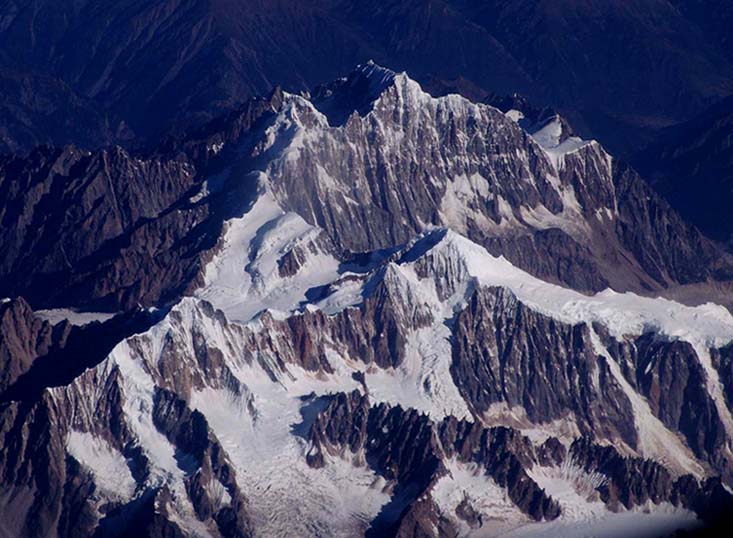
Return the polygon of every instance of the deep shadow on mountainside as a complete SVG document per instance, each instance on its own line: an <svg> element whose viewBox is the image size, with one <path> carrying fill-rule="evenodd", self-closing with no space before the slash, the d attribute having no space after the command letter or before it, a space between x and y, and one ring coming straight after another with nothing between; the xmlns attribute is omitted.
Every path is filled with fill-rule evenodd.
<svg viewBox="0 0 733 538"><path fill-rule="evenodd" d="M632 157L634 165L660 194L688 220L693 223L709 237L731 245L733 238L733 224L729 218L731 205L733 201L733 98L727 98L712 106L700 115L680 125L667 129L660 134L659 139Z"/></svg>
<svg viewBox="0 0 733 538"><path fill-rule="evenodd" d="M0 5L0 77L5 91L0 113L3 124L0 142L5 150L24 151L38 144L73 144L92 149L111 143L133 145L156 138L172 124L180 128L202 123L279 84L291 91L305 90L348 71L353 65L371 59L397 70L407 70L419 80L465 78L484 90L504 94L519 92L540 105L552 105L567 115L585 137L596 137L614 153L628 154L663 127L685 120L733 90L733 63L725 23L731 16L723 1L710 0L692 3L657 0L635 0L624 2L561 0L515 0L508 2L465 0L356 1L348 0L169 0L151 3L140 0L62 3L43 0L24 2L5 0Z"/></svg>

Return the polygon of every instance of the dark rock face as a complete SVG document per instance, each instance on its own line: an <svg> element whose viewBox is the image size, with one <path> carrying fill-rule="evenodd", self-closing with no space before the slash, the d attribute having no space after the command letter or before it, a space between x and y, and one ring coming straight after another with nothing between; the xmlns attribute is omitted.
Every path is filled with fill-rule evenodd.
<svg viewBox="0 0 733 538"><path fill-rule="evenodd" d="M528 134L495 109L474 105L453 96L431 101L412 80L369 63L314 96L312 105L330 117L325 125L307 101L295 99L279 116L276 125L290 125L280 137L286 145L300 131L314 138L287 160L266 168L281 205L325 230L335 245L350 252L367 252L403 244L428 225L450 227L538 277L585 291L598 291L609 286L619 290L650 291L674 285L731 278L731 258L685 222L645 185L632 169L612 159L594 142L561 155L555 165ZM357 111L351 117L337 111L343 109Z"/></svg>
<svg viewBox="0 0 733 538"><path fill-rule="evenodd" d="M698 456L714 461L717 467L725 467L725 463L715 461L722 450L725 439L725 433L716 408L707 392L705 374L693 349L689 344L682 342L653 342L653 337L638 339L636 345L640 358L637 364L636 374L637 382L641 392L646 395L654 413L669 427L683 433L686 437L689 445Z"/></svg>
<svg viewBox="0 0 733 538"><path fill-rule="evenodd" d="M3 221L2 258L3 294L27 294L33 305L48 305L58 301L74 304L107 299L107 308L131 308L140 296L141 289L126 298L119 288L140 288L142 260L124 256L143 240L147 241L149 261L166 249L166 237L165 212L193 185L192 168L181 162L141 162L118 148L89 155L74 148L51 150L41 148L25 159L7 157L0 165L0 189L3 193L1 210ZM196 219L178 217L178 228L196 225ZM150 221L160 219L155 231L161 234L153 244ZM172 233L182 236L182 230Z"/></svg>
<svg viewBox="0 0 733 538"><path fill-rule="evenodd" d="M177 457L181 459L193 458L190 464L196 471L187 478L187 489L198 518L203 521L214 519L222 538L251 536L252 531L246 510L246 502L236 483L236 473L227 459L226 453L209 429L205 417L197 411L190 411L187 407L185 401L179 399L173 393L163 390L157 390L155 398L155 406L153 412L153 420L159 431L163 432L180 452ZM212 480L218 481L230 497L229 505L221 506L221 500L212 497L212 493L209 488Z"/></svg>
<svg viewBox="0 0 733 538"><path fill-rule="evenodd" d="M370 408L369 399L355 391L349 394L339 393L313 423L309 436L312 445L308 458L310 465L319 467L326 464L325 455L344 457L344 453L361 454L368 465L387 480L396 483L395 498L405 505L399 520L390 524L377 518L375 530L409 536L432 535L424 534L430 523L440 521L434 507L424 497L438 479L446 473L444 461L455 456L461 461L480 464L488 475L508 491L508 495L517 506L535 520L554 519L559 515L559 507L529 478L524 469L532 466L533 451L531 443L515 431L504 428L485 429L475 424L450 418L437 424L418 412L381 404Z"/></svg>
<svg viewBox="0 0 733 538"><path fill-rule="evenodd" d="M611 446L600 446L585 438L577 439L567 452L557 439L551 437L539 448L515 430L508 428L484 428L477 424L449 417L437 424L413 411L385 405L370 406L368 397L355 391L349 394L338 393L317 417L311 428L309 436L311 442L308 462L318 468L328 465L328 457L353 458L356 454L379 474L396 483L395 496L403 506L399 518L389 524L378 516L371 531L393 536L434 536L437 527L439 536L452 536L456 530L432 500L431 491L437 480L447 472L443 463L450 459L477 464L500 486L506 489L509 497L522 511L535 520L552 519L560 515L560 506L526 474L536 466L553 466L568 461L589 473L597 473L605 478L596 486L600 498L612 510L629 509L649 502L666 502L696 510L705 518L716 510L700 503L714 488L714 482L700 483L689 474L676 479L660 464L639 458L624 457ZM457 508L460 519L476 522L476 515L464 501Z"/></svg>
<svg viewBox="0 0 733 538"><path fill-rule="evenodd" d="M605 338L608 349L620 365L625 377L640 394L644 395L652 411L667 427L684 435L688 445L697 457L708 462L721 473L728 475L731 471L731 463L724 449L726 438L725 430L717 409L707 389L707 376L693 347L688 342L663 340L647 333L631 342L620 342ZM713 362L721 372L721 381L726 382L724 359ZM713 357L722 357L713 350Z"/></svg>
<svg viewBox="0 0 733 538"><path fill-rule="evenodd" d="M71 329L70 324L63 322L55 326L37 317L22 297L0 305L0 395L24 374L29 371L37 358L53 353L63 347Z"/></svg>
<svg viewBox="0 0 733 538"><path fill-rule="evenodd" d="M531 469L536 457L531 444L528 439L515 430L501 427L485 429L474 423L459 421L451 417L443 421L439 426L439 437L448 457L454 456L463 461L479 463L486 467L488 475L492 477L499 486L506 488L510 499L524 512L535 520L556 518L560 513L559 505L551 498L527 475L527 470Z"/></svg>
<svg viewBox="0 0 733 538"><path fill-rule="evenodd" d="M12 523L12 527L17 529L17 536L25 537L46 536L54 534L59 516L64 510L64 502L74 500L74 494L67 498L64 494L66 479L65 429L59 411L51 398L47 396L36 402L15 402L2 405L0 427L3 449L0 453L0 470L6 499L3 503L0 520ZM73 511L78 510L78 505L65 509ZM70 483L69 488L74 492L74 486Z"/></svg>
<svg viewBox="0 0 733 538"><path fill-rule="evenodd" d="M91 99L81 96L63 80L47 73L10 70L3 67L0 71L0 92L4 97L0 107L0 152L23 153L38 145L64 145L70 143L89 148L102 146L114 141L122 143L129 142L131 134L119 120L110 117L113 113L104 110Z"/></svg>
<svg viewBox="0 0 733 538"><path fill-rule="evenodd" d="M476 470L500 488L529 522L557 519L563 505L541 488L542 472L568 467L602 479L592 489L611 509L668 501L703 513L705 502L727 507L731 471L722 411L709 391L705 369L691 344L648 336L613 339L603 325L567 324L527 307L505 288L487 287L475 262L494 263L481 246L540 277L587 291L605 288L650 290L726 277L731 261L650 191L632 170L614 162L599 145L562 135L573 151L548 150L498 110L453 96L435 101L405 76L368 64L306 98L276 91L215 122L143 152L38 149L26 158L8 157L0 163L0 215L7 226L0 235L0 293L31 295L0 304L0 447L0 477L3 488L0 523L16 522L22 536L188 536L203 527L215 538L253 535L270 505L255 503L278 494L248 482L274 443L290 443L267 472L291 465L303 500L332 504L336 494L313 491L338 457L377 475L390 499L373 512L369 536L457 536L461 523L481 525L480 515L467 499L445 513L435 485L451 477L452 464ZM313 239L267 250L268 221L256 230L242 259L235 255L234 282L269 254L277 292L298 297L292 310L262 310L249 321L235 322L193 292L204 280L202 269L219 244L228 253L223 222L246 214L256 193L272 213L292 211L316 227ZM641 400L673 435L681 436L711 479L701 484L690 476L677 477L666 464L621 454L646 453L633 415ZM101 307L126 311L108 321L80 327L42 322L28 305ZM304 291L291 284L317 253L334 257L339 274ZM571 424L573 444L563 431L550 438L526 437L492 412L494 405L516 414L516 428L542 430ZM712 361L731 400L730 350L713 350ZM126 484L110 494L109 468ZM344 522L361 533L367 521ZM153 313L136 305L163 305ZM554 116L540 126L553 127Z"/></svg>
<svg viewBox="0 0 733 538"><path fill-rule="evenodd" d="M82 326L74 326L65 320L53 325L32 312L22 297L5 304L3 332L0 336L0 343L7 362L3 363L5 385L0 387L0 403L15 400L33 401L39 397L44 389L68 384L85 370L101 362L119 341L134 333L146 330L159 320L160 314L146 311L134 311L127 314L121 314L103 322L96 321Z"/></svg>
<svg viewBox="0 0 733 538"><path fill-rule="evenodd" d="M154 305L177 299L189 285L196 282L205 259L205 252L215 246L223 221L244 212L252 195L253 186L239 180L229 188L229 197L215 196L192 198L199 192L205 169L212 174L221 172L222 163L212 162L216 156L213 147L238 140L264 115L280 102L281 94L276 91L267 99L253 99L238 111L213 123L205 130L192 132L185 140L169 139L149 155L131 154L117 147L90 153L71 147L61 149L39 148L26 157L10 156L0 158L0 217L3 223L0 251L1 295L23 295L35 308L59 305L114 310Z"/></svg>
<svg viewBox="0 0 733 538"><path fill-rule="evenodd" d="M729 345L719 349L711 349L711 357L713 365L718 372L724 388L726 400L729 406L733 406L733 345Z"/></svg>
<svg viewBox="0 0 733 538"><path fill-rule="evenodd" d="M619 211L620 216L617 222L617 233L625 247L632 252L646 273L658 282L673 280L683 284L701 281L704 274L720 280L731 280L730 255L716 247L695 228L685 224L678 214L657 196L653 195L651 190L632 169L626 166L619 166L615 172L614 181L616 185Z"/></svg>
<svg viewBox="0 0 733 538"><path fill-rule="evenodd" d="M487 238L485 245L488 251L497 256L503 255L515 265L524 269L549 281L560 283L581 290L601 290L611 285L594 259L593 253L589 247L580 243L558 228L535 231L530 234L506 238Z"/></svg>
<svg viewBox="0 0 733 538"><path fill-rule="evenodd" d="M609 286L619 290L656 290L675 285L731 278L731 258L686 224L629 169L615 162L594 142L563 156L557 167L525 132L496 109L471 104L455 96L439 101L430 100L411 80L368 63L314 97L313 104L328 112L335 107L367 114L350 116L339 129L328 128L307 101L275 91L266 99L253 99L237 111L185 136L168 138L155 149L133 154L118 148L88 153L72 147L61 149L39 148L26 157L8 156L0 160L0 215L4 224L0 240L0 295L23 295L33 307L74 306L115 311L168 303L200 284L202 269L218 240L224 220L245 214L256 189L250 172L265 169L284 208L323 228L335 252L369 252L402 245L429 226L450 226L538 277L585 291L597 291ZM292 129L275 131L278 144L296 144L288 137L301 130L316 138L289 160L273 162L275 149L267 146L267 130L289 121ZM302 254L296 248L279 261L281 276L296 272Z"/></svg>
<svg viewBox="0 0 733 538"><path fill-rule="evenodd" d="M586 439L581 439L574 442L569 451L570 457L587 470L593 470L601 473L608 478L599 488L602 500L613 509L629 508L644 503L648 500L657 503L666 499L681 502L683 506L691 506L695 495L699 490L699 486L693 478L688 476L682 477L676 482L665 468L655 462L638 458L626 458L622 456L611 447L604 447L592 444ZM682 499L678 498L678 487L688 483L689 478L694 483L693 492L688 492Z"/></svg>
<svg viewBox="0 0 733 538"><path fill-rule="evenodd" d="M633 427L633 412L629 400L611 373L605 359L594 352L589 329L586 325L566 325L526 308L507 290L499 288L477 290L471 297L466 308L456 316L453 340L451 373L459 390L478 417L484 416L492 404L504 403L510 408L522 408L531 422L540 423L573 416L583 434L594 432L607 439L620 439L633 448L637 443L637 434Z"/></svg>

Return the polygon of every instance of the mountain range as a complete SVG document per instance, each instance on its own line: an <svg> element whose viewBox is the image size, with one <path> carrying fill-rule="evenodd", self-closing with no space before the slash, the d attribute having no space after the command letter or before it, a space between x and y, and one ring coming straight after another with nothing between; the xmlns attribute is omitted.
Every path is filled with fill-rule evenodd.
<svg viewBox="0 0 733 538"><path fill-rule="evenodd" d="M0 536L619 536L657 536L695 530L718 519L733 503L733 317L729 309L732 260L724 245L708 238L653 190L635 170L593 140L583 139L554 109L535 109L519 97L480 104L454 93L435 98L408 75L366 61L346 75L299 94L277 88L201 125L142 148L39 147L0 161L1 282L0 338Z"/></svg>
<svg viewBox="0 0 733 538"><path fill-rule="evenodd" d="M724 535L733 501L733 226L727 216L733 197L733 5L723 0L380 0L161 0L0 1L0 538L399 537L675 538Z"/></svg>

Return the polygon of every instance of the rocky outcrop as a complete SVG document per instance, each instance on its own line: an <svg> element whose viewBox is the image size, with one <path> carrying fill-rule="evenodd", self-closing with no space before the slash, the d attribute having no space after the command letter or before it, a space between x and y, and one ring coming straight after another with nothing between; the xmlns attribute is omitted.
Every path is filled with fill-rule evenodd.
<svg viewBox="0 0 733 538"><path fill-rule="evenodd" d="M704 346L733 332L727 313L709 304L696 308L610 291L590 297L547 280L586 290L605 288L648 290L724 276L727 259L714 247L650 194L631 171L624 171L596 144L569 135L554 115L532 136L498 110L457 97L431 98L406 76L368 64L307 98L274 91L268 99L253 100L236 114L144 153L37 150L28 160L8 159L0 185L12 200L2 210L10 232L26 231L26 239L8 241L7 288L33 291L28 303L103 306L127 311L103 323L73 326L40 322L26 303L17 299L1 306L3 368L0 475L6 495L0 501L2 521L20 522L22 536L111 535L228 536L314 534L424 536L460 534L463 525L482 525L481 504L469 494L454 499L443 489L461 481L482 491L497 487L508 518L518 524L556 520L568 499L551 496L555 479L614 510L666 502L700 511L706 500L724 505L730 480L725 409L709 377ZM712 351L712 363L729 393L727 348ZM48 208L57 194L62 206ZM53 285L48 294L37 283Z"/></svg>
<svg viewBox="0 0 733 538"><path fill-rule="evenodd" d="M609 351L620 365L625 377L639 393L645 396L653 413L671 430L681 433L696 456L709 462L722 473L730 473L731 462L725 454L726 432L717 408L707 389L707 376L696 352L690 344L683 341L662 339L652 333L648 333L630 342L621 342L604 335L604 341ZM721 357L712 350L713 356Z"/></svg>
<svg viewBox="0 0 733 538"><path fill-rule="evenodd" d="M478 289L470 297L467 307L456 316L453 339L451 372L461 393L479 419L488 416L492 405L503 404L509 410L517 410L533 423L543 423L570 417L585 435L592 432L600 438L621 440L633 448L637 443L637 433L633 427L633 413L630 402L611 373L605 359L595 352L588 325L571 326L546 317L524 306L506 288Z"/></svg>
<svg viewBox="0 0 733 538"><path fill-rule="evenodd" d="M730 344L719 349L711 348L711 355L712 363L718 372L724 389L726 400L729 406L733 407L733 345Z"/></svg>
<svg viewBox="0 0 733 538"><path fill-rule="evenodd" d="M73 507L64 504L74 501L74 496L65 496L67 472L65 445L66 430L63 420L63 410L59 410L51 398L47 396L35 402L17 402L2 404L1 408L0 433L3 449L0 453L0 473L3 483L3 502L0 511L0 518L3 527L16 529L16 536L25 537L50 536L56 534L59 517L64 512L79 510L78 499ZM73 483L68 486L73 493Z"/></svg>
<svg viewBox="0 0 733 538"><path fill-rule="evenodd" d="M185 402L172 393L165 390L156 390L153 413L153 421L156 426L179 451L178 458L186 461L195 471L186 478L187 491L197 516L202 521L213 520L223 538L243 537L252 535L251 523L246 512L246 502L236 483L236 473L233 467L227 460L226 453L209 429L205 417L199 412L188 409ZM226 491L217 491L211 484L217 484Z"/></svg>
<svg viewBox="0 0 733 538"><path fill-rule="evenodd" d="M338 394L318 416L311 427L309 438L311 445L308 457L309 463L314 466L326 465L326 455L347 458L356 456L389 481L395 483L395 498L405 505L397 529L412 528L418 535L426 517L435 518L435 510L422 498L446 471L444 463L447 459L455 457L461 461L479 464L496 483L507 490L508 495L517 506L535 520L553 519L559 515L559 507L527 475L525 469L531 468L534 454L531 443L516 432L505 428L485 429L475 424L450 418L437 424L418 412L382 404L371 407L367 396L354 392L347 394ZM378 518L374 525L388 525Z"/></svg>
<svg viewBox="0 0 733 538"><path fill-rule="evenodd" d="M617 165L614 169L614 182L616 186L619 217L616 222L616 232L622 243L636 258L645 272L657 282L674 281L684 284L703 281L706 277L721 280L731 280L730 256L708 240L694 227L685 223L680 216L645 183L639 177L629 166Z"/></svg>
<svg viewBox="0 0 733 538"><path fill-rule="evenodd" d="M622 457L613 447L594 445L587 439L578 439L570 446L569 455L575 462L587 470L602 473L607 479L598 488L602 500L610 507L615 510L627 509L650 501L656 503L667 501L696 511L701 518L708 521L715 520L721 515L721 507L730 502L731 494L720 486L719 478L711 478L700 482L690 475L685 475L675 478L659 463L639 458Z"/></svg>
<svg viewBox="0 0 733 538"><path fill-rule="evenodd" d="M478 424L449 417L437 423L412 411L382 404L371 406L368 396L355 392L335 394L325 409L318 414L310 429L308 461L312 466L320 468L329 465L330 458L344 458L358 465L368 465L395 486L393 499L398 499L399 517L389 522L386 516L376 519L370 532L399 536L451 536L456 532L453 515L443 513L432 497L433 485L447 473L446 462L455 461L477 465L497 484L506 490L508 496L520 510L535 520L553 519L561 513L560 505L545 493L528 474L542 468L555 468L567 463L590 475L601 477L593 486L601 500L614 512L652 503L667 502L696 511L704 518L717 516L718 503L730 502L731 494L716 490L715 480L699 482L689 474L676 478L657 462L624 456L611 446L595 444L587 438L577 439L567 451L554 437L538 446L512 428L485 428ZM471 506L459 504L456 511L462 510L460 519L471 520ZM701 503L701 498L718 499L707 506Z"/></svg>
<svg viewBox="0 0 733 538"><path fill-rule="evenodd" d="M357 253L396 248L432 226L450 227L538 277L585 291L606 289L646 291L731 277L731 258L685 223L628 168L614 160L596 143L558 136L556 147L541 147L546 133L536 139L497 109L453 95L435 100L405 75L367 64L307 99L275 90L265 99L252 99L239 109L187 134L172 136L150 149L132 152L117 148L88 152L70 146L62 149L38 148L25 157L7 156L0 159L0 216L5 224L0 239L0 295L23 295L33 307L74 306L100 310L121 310L169 303L202 283L203 269L221 235L223 222L245 214L257 192L256 173L265 172L282 208L323 229L342 262ZM292 275L304 253L294 248L279 261L281 276ZM553 130L557 115L540 131Z"/></svg>
<svg viewBox="0 0 733 538"><path fill-rule="evenodd" d="M6 372L7 385L0 387L0 402L19 400L34 401L47 388L68 384L84 371L102 361L119 341L134 333L146 330L157 321L164 312L138 310L116 316L104 321L95 321L82 325L73 325L66 319L53 324L32 312L22 297L6 303L5 322L0 340L7 360L2 365Z"/></svg>
<svg viewBox="0 0 733 538"><path fill-rule="evenodd" d="M17 298L0 304L0 394L14 384L20 377L31 369L36 359L63 348L71 330L71 326L65 322L54 325L36 316L23 298Z"/></svg>
<svg viewBox="0 0 733 538"><path fill-rule="evenodd" d="M401 245L430 226L448 226L538 277L586 291L598 291L609 286L621 290L648 291L715 278L730 279L731 258L687 224L628 167L612 159L598 144L551 134L559 117L552 117L535 139L495 108L474 104L455 95L433 99L408 77L368 63L315 95L312 101L292 96L277 116L271 129L280 136L254 152L259 159L293 144L287 159L277 159L264 168L282 205L327 232L334 243L346 251L365 252ZM292 143L308 138L309 144Z"/></svg>

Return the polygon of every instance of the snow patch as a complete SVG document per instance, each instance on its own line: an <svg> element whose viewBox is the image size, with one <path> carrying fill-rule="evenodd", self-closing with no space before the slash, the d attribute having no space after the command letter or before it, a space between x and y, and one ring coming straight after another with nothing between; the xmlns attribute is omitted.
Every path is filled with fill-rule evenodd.
<svg viewBox="0 0 733 538"><path fill-rule="evenodd" d="M266 185L266 179L261 178L259 196L249 211L242 217L227 221L219 251L207 265L204 272L204 285L196 292L196 296L206 300L225 313L230 320L245 323L266 309L277 311L288 314L298 309L299 305L306 300L306 292L310 289L329 283L337 278L339 262L331 255L319 250L316 242L320 230L308 224L297 214L283 212ZM283 277L279 274L278 261L291 250L300 246L307 258L295 275Z"/></svg>
<svg viewBox="0 0 733 538"><path fill-rule="evenodd" d="M132 476L126 460L123 455L104 440L94 436L90 433L72 430L68 435L66 449L71 456L93 473L96 486L104 491L105 495L124 502L132 498L136 489L136 482Z"/></svg>
<svg viewBox="0 0 733 538"><path fill-rule="evenodd" d="M443 515L451 520L460 530L460 536L502 536L505 532L527 523L531 520L510 499L506 490L495 483L493 479L485 474L485 469L475 464L469 464L450 459L445 462L448 473L439 479L432 491L433 498ZM477 521L468 522L457 514L457 509L462 505L477 514Z"/></svg>
<svg viewBox="0 0 733 538"><path fill-rule="evenodd" d="M72 325L77 326L83 326L93 322L98 322L102 323L111 319L117 314L113 313L91 312L81 312L68 308L60 308L56 309L49 309L39 310L34 312L37 316L55 325L65 320Z"/></svg>

